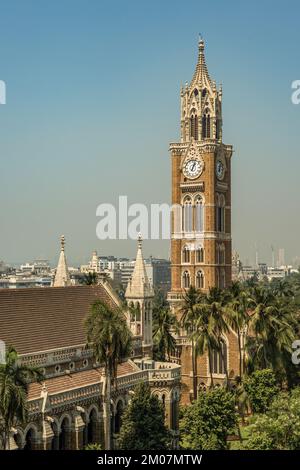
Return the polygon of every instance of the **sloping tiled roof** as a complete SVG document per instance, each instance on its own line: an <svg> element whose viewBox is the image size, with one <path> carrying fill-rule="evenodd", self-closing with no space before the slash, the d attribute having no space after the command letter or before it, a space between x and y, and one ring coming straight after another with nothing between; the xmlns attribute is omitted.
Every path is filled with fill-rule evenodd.
<svg viewBox="0 0 300 470"><path fill-rule="evenodd" d="M91 369L83 371L71 373L72 374L47 379L42 383L32 383L29 385L28 396L28 400L32 400L40 397L43 384L45 384L49 395L71 390L85 386L97 384L101 381L102 368L98 368L96 369ZM117 376L121 376L140 370L133 363L128 361L118 365Z"/></svg>
<svg viewBox="0 0 300 470"><path fill-rule="evenodd" d="M97 298L109 304L113 308L116 304L102 285L94 286L77 286L49 288L0 289L0 339L8 345L12 345L19 354L26 354L59 348L76 346L86 342L84 327L84 321L89 311L91 305Z"/></svg>

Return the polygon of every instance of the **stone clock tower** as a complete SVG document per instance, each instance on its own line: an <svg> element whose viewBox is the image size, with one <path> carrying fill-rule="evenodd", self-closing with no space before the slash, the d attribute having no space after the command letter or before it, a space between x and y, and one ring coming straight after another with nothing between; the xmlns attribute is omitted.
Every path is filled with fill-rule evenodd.
<svg viewBox="0 0 300 470"><path fill-rule="evenodd" d="M231 265L232 259L231 236L231 166L232 146L224 144L222 140L222 87L217 88L216 83L211 79L206 65L204 51L204 41L199 39L198 61L194 75L190 83L181 88L181 142L170 144L172 172L172 204L177 207L173 214L171 248L171 292L167 295L170 306L175 311L180 305L184 293L191 285L204 291L214 286L223 288L231 284ZM188 364L183 364L183 374L188 373L190 368Z"/></svg>
<svg viewBox="0 0 300 470"><path fill-rule="evenodd" d="M225 287L231 283L231 166L232 146L222 143L222 88L217 89L215 82L210 78L205 61L203 40L200 39L198 61L194 75L190 84L181 89L181 142L170 144L172 167L172 204L182 209L174 212L172 231L171 251L172 271L172 287L169 299L180 300L180 295L191 285L204 290L214 286Z"/></svg>

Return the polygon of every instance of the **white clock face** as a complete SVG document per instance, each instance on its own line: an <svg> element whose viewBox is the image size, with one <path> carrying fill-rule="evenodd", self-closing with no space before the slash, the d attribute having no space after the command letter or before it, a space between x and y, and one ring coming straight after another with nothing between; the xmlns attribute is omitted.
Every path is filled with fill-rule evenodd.
<svg viewBox="0 0 300 470"><path fill-rule="evenodd" d="M223 162L220 160L218 160L216 164L216 172L217 178L222 179L224 175L225 170Z"/></svg>
<svg viewBox="0 0 300 470"><path fill-rule="evenodd" d="M189 178L197 178L202 173L203 169L203 162L197 159L190 159L184 164L183 171L184 175Z"/></svg>

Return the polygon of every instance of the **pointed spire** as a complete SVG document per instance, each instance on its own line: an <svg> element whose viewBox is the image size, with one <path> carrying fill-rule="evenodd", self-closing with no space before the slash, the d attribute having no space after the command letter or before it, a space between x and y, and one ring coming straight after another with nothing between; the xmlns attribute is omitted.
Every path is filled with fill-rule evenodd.
<svg viewBox="0 0 300 470"><path fill-rule="evenodd" d="M205 44L203 39L201 35L199 35L198 50L198 60L193 78L191 84L195 85L200 83L201 85L205 85L205 81L209 82L211 85L211 79L209 75L205 59L204 48L205 50Z"/></svg>
<svg viewBox="0 0 300 470"><path fill-rule="evenodd" d="M71 284L70 279L67 263L65 253L65 238L63 234L61 237L61 250L59 259L57 267L53 284L54 287L62 287L67 286Z"/></svg>
<svg viewBox="0 0 300 470"><path fill-rule="evenodd" d="M138 239L138 247L134 269L133 273L129 282L127 286L125 297L128 298L136 298L153 297L153 290L148 278L143 257L142 250L142 237L139 232Z"/></svg>

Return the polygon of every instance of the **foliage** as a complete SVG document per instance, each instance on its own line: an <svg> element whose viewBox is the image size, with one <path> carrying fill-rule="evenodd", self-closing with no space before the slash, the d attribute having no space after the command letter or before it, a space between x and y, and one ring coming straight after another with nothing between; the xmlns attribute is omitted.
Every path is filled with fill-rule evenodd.
<svg viewBox="0 0 300 470"><path fill-rule="evenodd" d="M206 392L200 392L196 401L182 410L182 417L180 420L181 447L185 449L206 450L221 450L227 448L227 436L235 430L237 423L237 416L235 410L235 402L234 395L230 392L221 387L217 387Z"/></svg>
<svg viewBox="0 0 300 470"><path fill-rule="evenodd" d="M274 398L278 393L279 389L276 383L276 379L274 373L269 369L254 371L250 376L244 379L244 388L248 396L251 407L254 413L263 413L267 411Z"/></svg>
<svg viewBox="0 0 300 470"><path fill-rule="evenodd" d="M40 381L44 378L41 372L38 368L21 364L16 351L13 347L9 347L6 353L6 360L5 364L0 364L0 420L3 419L3 447L10 443L8 438L10 429L17 423L15 422L23 423L26 421L27 413L27 399L28 385L30 381L36 380Z"/></svg>
<svg viewBox="0 0 300 470"><path fill-rule="evenodd" d="M114 379L116 375L117 363L129 356L131 350L132 340L132 336L127 324L125 316L121 310L113 310L101 301L97 300L93 304L89 315L85 323L88 343L93 347L95 358L101 363L105 365L106 372Z"/></svg>
<svg viewBox="0 0 300 470"><path fill-rule="evenodd" d="M96 285L98 282L98 277L96 272L87 272L89 273L85 273L83 277L82 283L86 285Z"/></svg>
<svg viewBox="0 0 300 470"><path fill-rule="evenodd" d="M275 398L266 414L254 416L254 422L249 427L251 434L249 440L246 441L245 448L251 450L257 449L260 450L300 450L300 388L298 387L288 393L283 391Z"/></svg>
<svg viewBox="0 0 300 470"><path fill-rule="evenodd" d="M166 359L170 360L170 356L175 353L176 342L173 333L178 330L176 318L174 314L170 310L168 307L164 307L157 312L156 317L153 323L153 336L156 360L160 360L165 361Z"/></svg>
<svg viewBox="0 0 300 470"><path fill-rule="evenodd" d="M122 417L122 423L118 440L118 448L125 450L166 450L170 445L170 436L165 424L165 419L163 406L157 397L151 394L149 386L144 383L140 383L136 388L133 396Z"/></svg>
<svg viewBox="0 0 300 470"><path fill-rule="evenodd" d="M91 444L87 444L84 448L84 450L102 450L101 445L98 443L89 443Z"/></svg>

